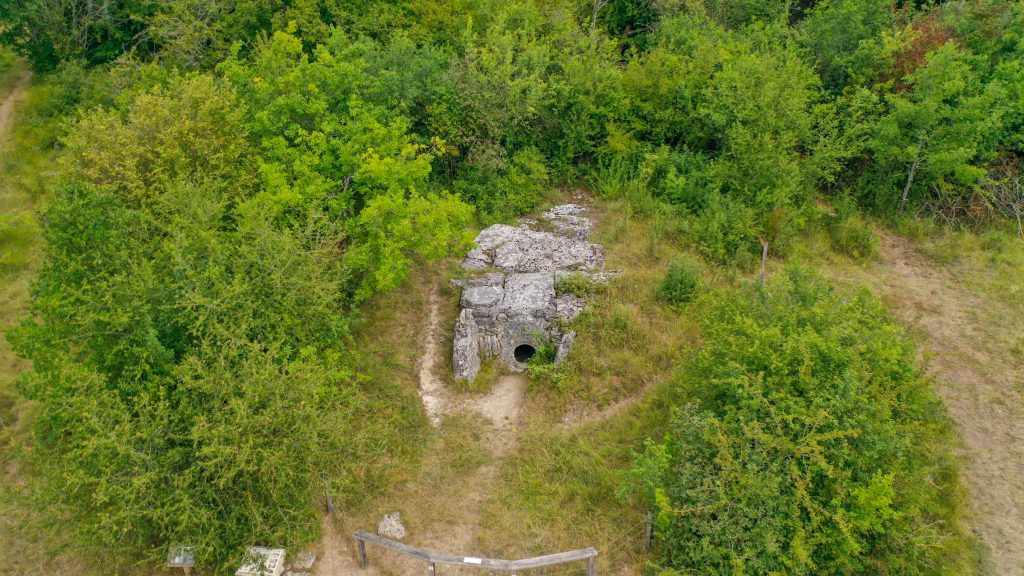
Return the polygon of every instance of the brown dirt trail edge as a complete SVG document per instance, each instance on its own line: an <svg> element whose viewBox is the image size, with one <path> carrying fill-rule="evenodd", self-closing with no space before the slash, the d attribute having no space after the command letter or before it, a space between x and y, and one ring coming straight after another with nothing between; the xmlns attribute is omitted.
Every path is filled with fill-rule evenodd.
<svg viewBox="0 0 1024 576"><path fill-rule="evenodd" d="M865 283L887 302L898 317L923 335L926 350L929 355L928 372L935 380L936 390L947 406L961 433L964 445L962 477L968 491L971 528L987 549L987 568L999 576L1024 576L1024 392L1024 365L993 332L992 319L1008 313L997 302L972 293L947 269L929 260L903 238L883 233L880 248L880 262L865 269L849 268L833 272L837 277Z"/></svg>

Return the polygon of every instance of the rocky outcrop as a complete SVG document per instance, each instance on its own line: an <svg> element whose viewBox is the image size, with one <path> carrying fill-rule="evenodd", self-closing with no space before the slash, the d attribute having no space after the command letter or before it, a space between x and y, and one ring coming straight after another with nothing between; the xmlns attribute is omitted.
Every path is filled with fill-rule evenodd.
<svg viewBox="0 0 1024 576"><path fill-rule="evenodd" d="M564 361L575 333L563 334L564 327L578 316L585 306L584 300L572 294L556 295L556 285L560 277L570 273L587 275L596 281L606 281L608 274L599 271L605 262L601 246L588 242L594 221L585 217L586 209L578 204L565 204L542 213L542 221L527 221L519 226L496 224L481 231L475 240L476 246L461 263L465 269L484 272L472 278L455 281L463 290L453 352L453 364L456 378L470 380L477 376L480 356L496 356L512 370L523 370L527 358L543 343L559 343L559 354Z"/></svg>

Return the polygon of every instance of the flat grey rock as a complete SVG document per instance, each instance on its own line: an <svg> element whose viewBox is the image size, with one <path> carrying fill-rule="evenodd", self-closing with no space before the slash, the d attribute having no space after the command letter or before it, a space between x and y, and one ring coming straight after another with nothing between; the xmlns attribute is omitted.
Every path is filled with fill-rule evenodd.
<svg viewBox="0 0 1024 576"><path fill-rule="evenodd" d="M499 313L503 312L511 316L532 316L543 317L552 307L555 295L554 278L551 273L537 272L531 273L510 274L505 281L504 295Z"/></svg>
<svg viewBox="0 0 1024 576"><path fill-rule="evenodd" d="M588 240L594 225L593 220L582 216L587 213L587 209L577 204L566 204L553 208L542 214L542 217L560 232L569 237L581 240Z"/></svg>
<svg viewBox="0 0 1024 576"><path fill-rule="evenodd" d="M575 320L584 309L586 304L583 299L573 294L564 294L555 299L555 309L557 314L564 322L569 323Z"/></svg>
<svg viewBox="0 0 1024 576"><path fill-rule="evenodd" d="M557 349L555 359L555 364L560 364L565 361L574 342L576 334L575 331L570 331L564 334L563 334Z"/></svg>
<svg viewBox="0 0 1024 576"><path fill-rule="evenodd" d="M309 551L304 551L297 554L291 564L291 568L299 570L308 570L312 568L317 558L316 553Z"/></svg>
<svg viewBox="0 0 1024 576"><path fill-rule="evenodd" d="M485 308L495 306L502 301L504 294L504 288L496 286L474 286L464 288L462 295L461 302L462 308Z"/></svg>

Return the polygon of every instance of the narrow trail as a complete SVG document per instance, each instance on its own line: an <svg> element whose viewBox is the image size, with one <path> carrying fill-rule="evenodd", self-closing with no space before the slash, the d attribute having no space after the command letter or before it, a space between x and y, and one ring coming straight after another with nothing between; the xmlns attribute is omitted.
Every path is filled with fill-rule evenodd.
<svg viewBox="0 0 1024 576"><path fill-rule="evenodd" d="M435 372L440 359L439 352L440 345L439 340L441 317L441 300L436 285L431 288L428 298L428 310L422 343L423 352L418 375L419 379L418 386L421 399L426 413L432 425L437 427L448 408L448 400L443 380Z"/></svg>
<svg viewBox="0 0 1024 576"><path fill-rule="evenodd" d="M488 455L479 465L438 492L431 490L433 470L429 453L417 478L392 497L396 508L406 505L403 494L413 494L412 500L417 501L423 489L430 490L433 515L419 509L414 512L408 535L403 542L432 551L471 555L480 553L475 548L475 539L483 521L481 512L499 478L502 461L515 451L525 398L526 378L516 373L500 376L485 396L462 397L449 390L445 379L437 374L445 365L442 355L447 352L443 336L444 298L436 284L428 292L421 342L422 353L417 372L417 388L427 416L436 433L442 435L450 433L443 425L445 418L459 413L483 420L482 440ZM325 523L321 560L315 573L320 576L342 576L426 573L424 562L393 553L370 549L370 572L360 571L355 563L356 554L349 527L328 519ZM445 574L482 576L482 572L445 566ZM357 526L372 531L376 526Z"/></svg>
<svg viewBox="0 0 1024 576"><path fill-rule="evenodd" d="M498 477L501 460L515 450L519 424L525 400L526 378L518 374L503 374L487 394L478 398L458 399L448 391L443 379L437 374L437 368L443 364L440 355L444 349L441 340L442 299L435 285L428 296L428 311L423 338L423 353L419 374L419 388L424 408L434 426L438 426L446 415L459 411L467 411L483 417L487 422L485 442L490 459L465 479L457 493L446 495L459 501L460 505L451 507L457 514L441 522L426 533L417 535L416 542L440 552L471 553L474 538L481 522L480 508Z"/></svg>
<svg viewBox="0 0 1024 576"><path fill-rule="evenodd" d="M1000 576L1024 575L1024 392L1024 368L992 333L984 318L998 317L1001 311L998 304L971 293L946 269L928 260L903 238L883 233L880 248L880 262L868 270L843 270L836 274L867 284L887 302L902 320L923 334L929 354L928 373L935 379L937 391L960 429L965 445L963 479L968 489L972 528L987 548L992 570Z"/></svg>
<svg viewBox="0 0 1024 576"><path fill-rule="evenodd" d="M14 327L27 310L29 298L29 280L34 276L37 262L31 262L27 268L4 273L8 274L0 284L0 383L9 378L13 379L16 375L29 367L28 363L14 354L6 340L6 330ZM26 96L32 74L27 72L21 75L13 88L0 105L0 154L4 153L14 121L18 104ZM9 175L3 173L4 166L0 163L0 215L7 215L23 211L32 211L33 199L21 188L4 181Z"/></svg>
<svg viewBox="0 0 1024 576"><path fill-rule="evenodd" d="M23 97L31 79L31 73L26 72L20 77L11 91L0 105L0 151L3 150L7 139L7 135L13 121L16 106L19 100Z"/></svg>

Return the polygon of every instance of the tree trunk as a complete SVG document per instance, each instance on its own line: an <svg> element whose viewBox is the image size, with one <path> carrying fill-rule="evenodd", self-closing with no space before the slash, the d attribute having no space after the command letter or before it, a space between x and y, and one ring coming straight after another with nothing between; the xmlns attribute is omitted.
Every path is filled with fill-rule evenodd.
<svg viewBox="0 0 1024 576"><path fill-rule="evenodd" d="M591 32L592 37L596 34L597 22L598 16L600 11L609 0L594 0L592 7Z"/></svg>
<svg viewBox="0 0 1024 576"><path fill-rule="evenodd" d="M917 150L917 155L909 170L899 206L899 212L903 212L908 199L909 191L912 185L917 171L922 161L921 153L924 145L924 140L922 136L918 141Z"/></svg>

